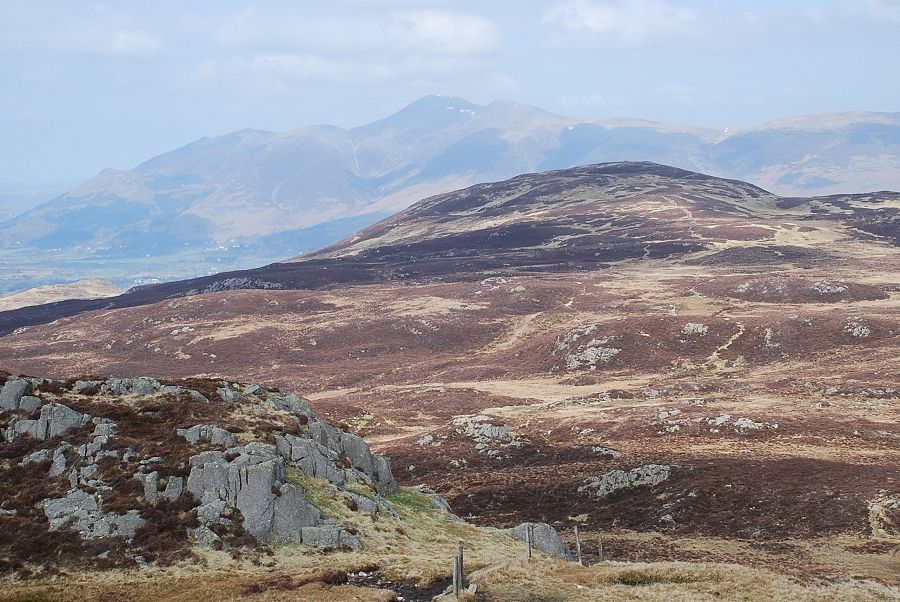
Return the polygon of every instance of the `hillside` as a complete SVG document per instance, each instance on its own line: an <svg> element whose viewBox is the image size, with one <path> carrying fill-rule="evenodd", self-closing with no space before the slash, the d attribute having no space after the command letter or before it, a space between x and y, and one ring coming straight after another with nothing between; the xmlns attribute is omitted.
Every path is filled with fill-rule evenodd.
<svg viewBox="0 0 900 602"><path fill-rule="evenodd" d="M523 176L429 198L318 253L254 270L147 287L101 302L80 301L4 313L0 364L15 372L64 376L80 372L137 376L150 370L161 378L207 377L271 383L287 390L302 390L318 414L344 424L391 458L399 484L429 483L470 523L510 528L524 521L545 521L565 533L577 523L596 554L596 535L602 534L609 557L621 560L735 562L804 578L861 576L895 584L900 490L900 373L898 199L896 192L786 199L744 183L647 163L614 163Z"/></svg>
<svg viewBox="0 0 900 602"><path fill-rule="evenodd" d="M900 203L897 192L802 198L780 198L752 185L650 163L623 162L588 166L523 176L431 197L332 246L283 263L180 281L138 287L120 296L98 301L70 301L0 313L0 333L91 310L143 305L175 297L238 289L316 289L338 285L385 281L452 280L478 279L493 270L552 271L606 268L619 262L642 259L684 258L727 265L763 265L785 261L803 265L823 261L833 255L830 245L837 237L848 239L843 251L866 253L867 241L900 242Z"/></svg>
<svg viewBox="0 0 900 602"><path fill-rule="evenodd" d="M25 290L0 296L0 311L7 311L24 307L52 303L72 299L94 299L118 296L123 292L109 281L101 279L92 279L75 282L70 284L50 285Z"/></svg>
<svg viewBox="0 0 900 602"><path fill-rule="evenodd" d="M104 276L128 287L143 276L167 280L266 263L327 245L426 196L525 173L607 161L651 161L750 182L783 195L831 194L862 190L900 189L900 116L886 113L847 113L793 118L751 127L721 130L630 120L611 120L565 117L508 101L479 106L460 98L428 96L382 120L352 129L318 125L279 133L246 129L213 138L204 138L144 162L130 170L108 169L63 195L0 225L0 253L29 283L41 283L42 276L28 274L36 257L64 277Z"/></svg>

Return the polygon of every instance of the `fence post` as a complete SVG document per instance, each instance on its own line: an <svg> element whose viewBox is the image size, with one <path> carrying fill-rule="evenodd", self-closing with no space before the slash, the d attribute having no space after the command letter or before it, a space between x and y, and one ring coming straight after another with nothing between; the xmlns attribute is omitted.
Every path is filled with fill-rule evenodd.
<svg viewBox="0 0 900 602"><path fill-rule="evenodd" d="M574 530L576 546L577 560L580 565L584 566L582 555L582 551L579 532L579 527L575 524Z"/></svg>
<svg viewBox="0 0 900 602"><path fill-rule="evenodd" d="M529 523L526 527L526 535L527 559L531 559L532 555L532 527Z"/></svg>
<svg viewBox="0 0 900 602"><path fill-rule="evenodd" d="M457 549L457 560L459 567L459 586L461 590L467 587L465 576L464 565L464 558L463 543L459 541Z"/></svg>

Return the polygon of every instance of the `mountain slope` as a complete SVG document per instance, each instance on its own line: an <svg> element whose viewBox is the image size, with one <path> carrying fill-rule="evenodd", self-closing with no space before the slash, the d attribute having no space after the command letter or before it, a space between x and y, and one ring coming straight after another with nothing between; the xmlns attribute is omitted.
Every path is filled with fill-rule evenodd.
<svg viewBox="0 0 900 602"><path fill-rule="evenodd" d="M40 253L45 264L61 261L48 251L64 247L72 257L140 259L138 273L170 278L174 264L178 277L207 273L224 260L241 268L315 249L307 237L333 242L319 225L351 217L355 225L373 222L424 197L480 182L504 179L518 174L606 161L647 160L751 182L784 195L900 188L900 114L862 113L809 116L728 131L627 120L580 119L551 114L536 108L503 101L480 107L461 98L429 96L384 119L352 130L319 125L280 133L246 129L214 138L204 138L149 160L131 170L107 170L72 191L0 225L0 249L7 249L9 265L27 265L29 255ZM119 285L130 283L115 274Z"/></svg>
<svg viewBox="0 0 900 602"><path fill-rule="evenodd" d="M896 193L806 198L781 198L749 184L650 163L623 162L519 176L503 182L484 184L426 199L404 211L318 252L269 266L135 288L120 296L97 301L70 301L0 313L0 333L86 311L143 305L171 298L240 289L310 289L375 282L478 279L497 271L569 271L604 268L621 262L673 258L751 266L784 261L802 264L821 262L835 254L829 243L839 237L845 239L843 253L854 253L874 236L881 245L900 242L900 200Z"/></svg>

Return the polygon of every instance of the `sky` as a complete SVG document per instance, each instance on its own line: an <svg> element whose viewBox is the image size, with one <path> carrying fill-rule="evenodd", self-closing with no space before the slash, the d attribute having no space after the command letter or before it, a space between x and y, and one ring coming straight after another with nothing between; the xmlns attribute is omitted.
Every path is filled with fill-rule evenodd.
<svg viewBox="0 0 900 602"><path fill-rule="evenodd" d="M44 183L87 179L106 167L124 169L196 139L245 128L281 131L324 122L348 128L382 118L426 94L452 94L480 104L509 99L567 116L626 117L721 127L753 124L789 115L854 110L900 112L900 0L742 1L632 0L495 0L491 2L426 0L358 0L239 2L227 0L147 1L0 0L0 182Z"/></svg>

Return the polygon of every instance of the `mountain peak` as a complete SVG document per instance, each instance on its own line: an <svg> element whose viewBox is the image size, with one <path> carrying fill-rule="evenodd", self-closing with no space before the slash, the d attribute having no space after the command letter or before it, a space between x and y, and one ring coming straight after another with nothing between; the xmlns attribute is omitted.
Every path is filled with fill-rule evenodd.
<svg viewBox="0 0 900 602"><path fill-rule="evenodd" d="M428 95L417 100L384 119L375 122L352 130L356 136L366 136L377 135L387 132L410 132L431 131L448 127L469 119L473 117L485 108L458 97L433 95Z"/></svg>

